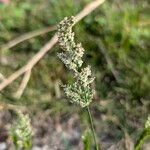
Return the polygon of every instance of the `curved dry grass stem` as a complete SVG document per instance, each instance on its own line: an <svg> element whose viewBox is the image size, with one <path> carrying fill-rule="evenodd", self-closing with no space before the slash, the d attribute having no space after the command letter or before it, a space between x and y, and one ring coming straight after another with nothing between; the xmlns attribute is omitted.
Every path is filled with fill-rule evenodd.
<svg viewBox="0 0 150 150"><path fill-rule="evenodd" d="M33 68L33 67L46 53L56 44L58 40L56 34L45 46L44 44L44 48L43 46L40 51L29 60L27 64L15 72L7 78L0 84L0 91L4 89L6 87L16 79L27 71Z"/></svg>
<svg viewBox="0 0 150 150"><path fill-rule="evenodd" d="M40 59L44 57L47 52L58 42L58 38L56 34L55 34L50 41L45 44L40 50L40 51L36 54L28 61L26 65L25 65L21 68L8 77L7 79L0 84L0 91L1 91L5 88L20 76L26 72L28 70L33 68ZM76 23L78 22L93 11L105 1L106 0L96 0L87 5L85 7L82 11L75 16L76 18Z"/></svg>
<svg viewBox="0 0 150 150"><path fill-rule="evenodd" d="M17 45L18 45L18 44L30 39L43 34L56 30L56 26L49 26L51 27L46 27L46 28L34 31L27 33L24 34L14 39L3 45L2 45L0 49L1 49L1 51L12 48L13 47Z"/></svg>
<svg viewBox="0 0 150 150"><path fill-rule="evenodd" d="M78 22L82 19L93 11L99 6L105 2L105 0L96 0L92 2L85 7L84 8L82 11L75 16L76 20L76 22Z"/></svg>
<svg viewBox="0 0 150 150"><path fill-rule="evenodd" d="M29 81L31 73L31 69L27 70L29 71L25 71L27 72L25 73L21 83L17 91L14 96L18 99L21 97Z"/></svg>

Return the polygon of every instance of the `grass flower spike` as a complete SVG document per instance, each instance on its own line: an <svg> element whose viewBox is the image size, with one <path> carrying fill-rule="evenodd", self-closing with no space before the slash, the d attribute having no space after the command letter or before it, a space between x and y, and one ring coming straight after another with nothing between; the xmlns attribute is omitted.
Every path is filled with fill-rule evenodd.
<svg viewBox="0 0 150 150"><path fill-rule="evenodd" d="M15 147L15 149L30 149L31 147L31 142L32 130L30 122L30 119L28 115L25 115L19 112L18 116L19 114L19 116L18 120L14 123L10 129L10 134L9 132L10 137L12 140Z"/></svg>
<svg viewBox="0 0 150 150"><path fill-rule="evenodd" d="M92 100L94 92L95 91L91 88L91 84L95 78L91 77L91 71L90 66L88 66L85 68L81 68L83 63L83 62L82 58L84 53L84 49L80 43L76 43L74 40L74 33L72 32L72 28L75 22L75 18L73 17L67 18L66 16L63 21L62 20L58 26L58 32L59 44L64 51L65 52L59 53L58 52L58 56L69 70L73 71L73 73L75 81L73 84L69 85L63 85L66 96L70 99L71 102L78 104L82 107L85 107L89 105Z"/></svg>

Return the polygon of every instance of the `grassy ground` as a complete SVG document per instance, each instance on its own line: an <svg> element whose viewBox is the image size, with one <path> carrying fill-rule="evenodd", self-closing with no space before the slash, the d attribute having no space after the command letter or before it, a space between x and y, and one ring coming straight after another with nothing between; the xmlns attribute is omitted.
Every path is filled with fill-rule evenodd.
<svg viewBox="0 0 150 150"><path fill-rule="evenodd" d="M84 59L86 63L91 65L94 74L96 78L95 84L96 94L92 104L92 113L94 117L98 136L105 145L111 145L118 142L128 134L135 142L142 129L145 121L150 111L150 68L149 40L150 36L148 14L148 1L136 1L132 0L128 1L118 0L116 1L108 1L97 9L91 14L81 21L75 26L76 40L81 42L86 50ZM64 83L72 79L64 66L58 59L56 55L60 48L56 46L33 68L29 83L22 97L18 100L14 98L14 94L22 78L20 78L3 91L3 94L0 95L0 101L10 104L16 105L27 106L29 112L34 119L39 114L44 115L47 111L47 117L50 115L54 121L59 120L61 125L65 124L62 118L74 118L74 114L78 116L77 126L79 130L79 134L82 134L86 128L87 118L85 111L78 108L70 104L65 98L61 88L58 84L60 81ZM76 15L90 0L43 0L28 0L24 1L14 0L7 6L0 4L0 45L24 33L46 27L50 25L55 25L66 16ZM55 33L50 31L50 33L31 39L16 46L10 49L6 50L0 52L0 73L7 76L25 64Z"/></svg>

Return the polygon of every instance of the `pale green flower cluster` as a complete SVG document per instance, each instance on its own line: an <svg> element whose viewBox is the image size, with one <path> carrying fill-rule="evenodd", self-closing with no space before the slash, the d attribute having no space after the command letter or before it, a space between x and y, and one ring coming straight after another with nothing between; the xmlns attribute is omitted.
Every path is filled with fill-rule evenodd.
<svg viewBox="0 0 150 150"><path fill-rule="evenodd" d="M58 32L59 44L64 51L65 52L59 53L58 52L58 56L69 70L73 71L75 81L73 84L69 85L63 85L65 93L70 100L78 104L82 107L88 106L90 102L91 102L93 97L94 91L91 87L91 84L95 78L91 77L91 70L89 66L88 66L85 68L81 68L83 63L82 56L83 58L84 50L81 44L79 43L75 43L74 38L74 33L72 32L72 28L75 22L75 18L73 17L67 18L66 16L63 21L62 20L58 26Z"/></svg>
<svg viewBox="0 0 150 150"><path fill-rule="evenodd" d="M16 149L27 149L31 148L31 142L32 130L30 122L30 119L28 115L25 115L20 112L19 112L18 116L19 114L19 116L17 120L12 126L10 129L10 133L9 135L11 139L12 140L14 145Z"/></svg>
<svg viewBox="0 0 150 150"><path fill-rule="evenodd" d="M147 120L145 124L145 129L150 129L150 115L149 115Z"/></svg>

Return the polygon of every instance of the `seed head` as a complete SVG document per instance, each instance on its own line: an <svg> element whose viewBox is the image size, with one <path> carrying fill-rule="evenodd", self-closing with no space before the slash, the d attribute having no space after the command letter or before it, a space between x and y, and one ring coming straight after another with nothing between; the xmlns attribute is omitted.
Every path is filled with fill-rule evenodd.
<svg viewBox="0 0 150 150"><path fill-rule="evenodd" d="M28 115L25 115L20 112L19 112L18 116L19 114L19 116L17 121L11 126L10 130L10 134L9 134L12 141L13 141L14 145L17 149L23 148L27 149L31 147L31 142L32 130L30 122L30 119Z"/></svg>
<svg viewBox="0 0 150 150"><path fill-rule="evenodd" d="M74 40L74 33L72 32L72 28L75 23L75 18L73 17L69 17L71 18L64 18L64 20L60 22L60 23L58 26L58 39L60 47L65 51L61 53L58 53L58 56L69 70L73 71L73 76L75 80L76 81L72 84L64 85L63 87L66 95L70 100L73 103L79 104L81 107L85 107L89 105L93 98L94 91L91 87L91 83L95 80L93 79L95 78L91 77L91 71L90 66L84 67L86 68L81 68L83 63L83 62L82 58L85 50L84 49L81 44L82 43L76 43Z"/></svg>

